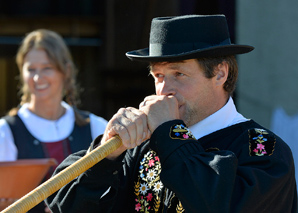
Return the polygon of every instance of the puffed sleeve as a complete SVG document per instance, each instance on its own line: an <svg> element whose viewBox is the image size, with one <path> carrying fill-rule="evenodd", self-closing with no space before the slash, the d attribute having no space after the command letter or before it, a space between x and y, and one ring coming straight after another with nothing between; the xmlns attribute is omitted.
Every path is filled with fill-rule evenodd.
<svg viewBox="0 0 298 213"><path fill-rule="evenodd" d="M10 128L5 119L0 119L0 161L15 161L17 158L17 149L15 145L13 136Z"/></svg>

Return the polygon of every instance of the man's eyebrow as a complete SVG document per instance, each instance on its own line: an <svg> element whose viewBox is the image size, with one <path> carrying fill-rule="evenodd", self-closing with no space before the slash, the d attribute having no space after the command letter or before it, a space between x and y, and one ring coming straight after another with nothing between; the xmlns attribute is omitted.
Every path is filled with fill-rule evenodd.
<svg viewBox="0 0 298 213"><path fill-rule="evenodd" d="M181 67L181 63L179 61L178 63L174 63L169 65L169 68L175 70L180 68Z"/></svg>
<svg viewBox="0 0 298 213"><path fill-rule="evenodd" d="M176 69L180 68L180 64L185 63L185 61L183 60L179 61L171 62L163 62L151 63L148 68L149 68L149 70L151 73L153 69L152 69L154 65L161 64L169 64L169 68L172 69Z"/></svg>

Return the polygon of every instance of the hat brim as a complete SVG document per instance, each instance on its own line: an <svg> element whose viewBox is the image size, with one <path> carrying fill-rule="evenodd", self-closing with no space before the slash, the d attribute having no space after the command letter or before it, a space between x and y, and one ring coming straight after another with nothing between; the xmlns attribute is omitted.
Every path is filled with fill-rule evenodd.
<svg viewBox="0 0 298 213"><path fill-rule="evenodd" d="M247 45L238 45L232 44L230 45L226 45L213 47L202 49L192 51L188 52L184 52L180 54L167 55L157 56L150 56L149 53L149 48L146 48L128 52L127 51L126 56L130 59L135 61L148 62L152 62L171 61L175 61L191 59L195 58L212 57L216 57L232 55L248 53L254 49L254 47Z"/></svg>

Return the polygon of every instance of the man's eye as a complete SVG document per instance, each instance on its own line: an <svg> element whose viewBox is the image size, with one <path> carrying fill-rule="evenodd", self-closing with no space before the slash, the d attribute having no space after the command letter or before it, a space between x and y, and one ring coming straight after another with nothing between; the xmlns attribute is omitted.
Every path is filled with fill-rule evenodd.
<svg viewBox="0 0 298 213"><path fill-rule="evenodd" d="M164 76L161 74L153 74L151 75L155 78L162 78Z"/></svg>
<svg viewBox="0 0 298 213"><path fill-rule="evenodd" d="M177 75L175 76L184 76L184 74L179 72L175 74Z"/></svg>

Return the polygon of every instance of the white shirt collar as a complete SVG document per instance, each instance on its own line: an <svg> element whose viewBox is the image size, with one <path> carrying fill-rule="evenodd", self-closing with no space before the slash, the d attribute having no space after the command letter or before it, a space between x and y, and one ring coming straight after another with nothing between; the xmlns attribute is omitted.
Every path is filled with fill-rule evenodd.
<svg viewBox="0 0 298 213"><path fill-rule="evenodd" d="M238 123L247 121L248 120L239 113L237 111L234 103L232 98L230 97L228 101L225 106L224 106L219 110L213 114L209 116L203 120L197 123L190 127L189 128L192 133L195 137L197 139L198 139L211 133L216 131L227 127Z"/></svg>
<svg viewBox="0 0 298 213"><path fill-rule="evenodd" d="M73 131L75 120L74 112L72 107L66 103L62 101L62 105L66 110L65 114L57 120L48 120L40 117L31 112L28 108L29 104L26 103L19 109L18 114L21 119L30 133L37 139L42 142L54 142L62 140L68 137L71 133Z"/></svg>

